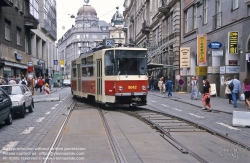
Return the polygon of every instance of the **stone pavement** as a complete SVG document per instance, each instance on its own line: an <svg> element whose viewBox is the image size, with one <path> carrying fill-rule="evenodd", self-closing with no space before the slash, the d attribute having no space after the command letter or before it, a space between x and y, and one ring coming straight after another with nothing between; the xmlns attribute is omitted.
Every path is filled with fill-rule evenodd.
<svg viewBox="0 0 250 163"><path fill-rule="evenodd" d="M219 111L232 114L234 110L235 111L245 111L250 112L250 109L246 109L245 106L245 102L243 101L237 100L237 108L234 108L233 105L228 103L228 99L221 98L219 97L211 96L210 98L211 102L211 106L212 110L217 111ZM173 96L171 97L169 97L169 99L184 103L185 103L198 107L202 108L203 106L202 101L201 103L202 98L201 96L197 99L199 100L192 100L191 97L191 93L187 92L186 92L183 94L181 94L177 92L172 92ZM156 91L150 91L149 94L153 94L157 96L164 97L168 97L167 94L167 93L160 94L159 91L155 90Z"/></svg>
<svg viewBox="0 0 250 163"><path fill-rule="evenodd" d="M40 90L38 87L37 92L35 88L34 92L34 96L39 95L45 95L45 91L43 89L41 93L40 94ZM51 94L59 91L63 88L65 87L61 87L59 88L51 88L51 93L50 91Z"/></svg>

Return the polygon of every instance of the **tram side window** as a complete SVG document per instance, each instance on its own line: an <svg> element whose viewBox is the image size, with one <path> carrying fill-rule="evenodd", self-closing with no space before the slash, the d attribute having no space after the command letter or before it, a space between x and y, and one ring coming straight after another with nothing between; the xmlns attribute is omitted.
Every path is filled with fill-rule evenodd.
<svg viewBox="0 0 250 163"><path fill-rule="evenodd" d="M114 62L115 64L114 60L114 56L113 51L107 51L105 54L105 75L114 75Z"/></svg>
<svg viewBox="0 0 250 163"><path fill-rule="evenodd" d="M76 77L76 67L72 67L72 76L75 77Z"/></svg>
<svg viewBox="0 0 250 163"><path fill-rule="evenodd" d="M82 77L86 77L87 75L87 65L86 58L83 58L82 61Z"/></svg>
<svg viewBox="0 0 250 163"><path fill-rule="evenodd" d="M88 66L87 72L87 76L94 76L93 65L93 56L89 56L88 58L87 56L87 68Z"/></svg>

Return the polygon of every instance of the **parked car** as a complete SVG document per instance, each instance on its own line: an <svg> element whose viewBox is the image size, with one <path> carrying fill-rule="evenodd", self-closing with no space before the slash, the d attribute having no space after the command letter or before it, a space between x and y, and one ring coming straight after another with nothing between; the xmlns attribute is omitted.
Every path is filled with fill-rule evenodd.
<svg viewBox="0 0 250 163"><path fill-rule="evenodd" d="M63 82L63 86L71 86L71 80L69 79L64 79Z"/></svg>
<svg viewBox="0 0 250 163"><path fill-rule="evenodd" d="M29 109L30 114L32 111L33 113L34 104L32 94L28 87L24 85L19 85L15 84L17 85L0 85L0 87L6 91L10 97L12 102L13 109L13 113L19 113L21 118L24 118L26 113L26 109Z"/></svg>
<svg viewBox="0 0 250 163"><path fill-rule="evenodd" d="M12 124L12 104L11 99L7 93L2 89L0 87L0 123L4 121L6 122L4 123L8 125Z"/></svg>

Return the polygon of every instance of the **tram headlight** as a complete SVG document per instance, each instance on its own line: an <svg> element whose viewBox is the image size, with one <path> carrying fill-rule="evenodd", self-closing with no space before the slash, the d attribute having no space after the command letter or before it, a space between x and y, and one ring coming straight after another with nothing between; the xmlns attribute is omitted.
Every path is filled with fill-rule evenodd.
<svg viewBox="0 0 250 163"><path fill-rule="evenodd" d="M146 90L146 86L142 86L142 90L145 91Z"/></svg>
<svg viewBox="0 0 250 163"><path fill-rule="evenodd" d="M123 87L121 86L119 86L119 91L122 91L123 89Z"/></svg>

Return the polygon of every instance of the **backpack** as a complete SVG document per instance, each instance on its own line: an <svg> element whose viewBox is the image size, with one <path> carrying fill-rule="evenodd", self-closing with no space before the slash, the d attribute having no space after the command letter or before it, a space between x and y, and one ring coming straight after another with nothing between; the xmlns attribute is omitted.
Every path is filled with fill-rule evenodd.
<svg viewBox="0 0 250 163"><path fill-rule="evenodd" d="M21 84L26 85L26 83L23 79L21 83Z"/></svg>
<svg viewBox="0 0 250 163"><path fill-rule="evenodd" d="M228 86L228 88L232 91L234 88L233 80Z"/></svg>

